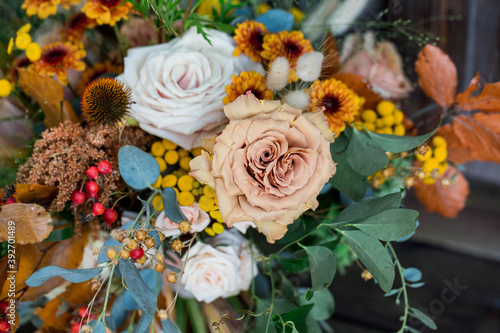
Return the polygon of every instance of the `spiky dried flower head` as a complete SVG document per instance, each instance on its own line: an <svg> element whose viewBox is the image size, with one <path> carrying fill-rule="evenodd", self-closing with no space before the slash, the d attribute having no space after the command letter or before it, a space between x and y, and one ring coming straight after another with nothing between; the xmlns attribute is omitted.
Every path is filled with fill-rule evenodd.
<svg viewBox="0 0 500 333"><path fill-rule="evenodd" d="M131 102L131 94L129 88L122 83L112 78L101 78L91 82L84 91L81 101L81 106L83 115L87 122L96 125L112 125L120 123L124 117L129 111Z"/></svg>

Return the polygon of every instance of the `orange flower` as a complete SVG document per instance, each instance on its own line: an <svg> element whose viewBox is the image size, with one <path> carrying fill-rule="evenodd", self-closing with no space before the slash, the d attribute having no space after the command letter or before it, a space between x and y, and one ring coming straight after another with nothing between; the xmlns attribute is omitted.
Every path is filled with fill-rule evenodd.
<svg viewBox="0 0 500 333"><path fill-rule="evenodd" d="M85 51L80 49L68 42L64 43L60 42L55 42L44 47L42 53L41 58L30 66L29 69L43 75L51 76L56 75L61 84L67 85L67 73L66 69L73 69L79 71L85 70L85 63L81 59L86 55Z"/></svg>
<svg viewBox="0 0 500 333"><path fill-rule="evenodd" d="M343 83L335 79L329 79L327 80L315 81L311 87L311 98L310 109L313 111L324 108L324 113L330 125L330 130L336 133L337 137L345 128L345 122L353 122L359 113L361 108L364 103L364 98L358 96L354 91L350 89Z"/></svg>
<svg viewBox="0 0 500 333"><path fill-rule="evenodd" d="M70 5L76 5L80 3L82 1L80 0L60 0L60 4L66 9L68 10L70 9Z"/></svg>
<svg viewBox="0 0 500 333"><path fill-rule="evenodd" d="M81 11L86 14L90 19L95 19L98 25L102 25L107 24L113 26L122 19L128 20L128 15L133 9L133 5L129 2L124 2L122 5L122 0L87 0Z"/></svg>
<svg viewBox="0 0 500 333"><path fill-rule="evenodd" d="M77 93L81 95L89 83L93 81L103 75L107 73L121 74L123 71L123 67L121 66L110 64L112 63L108 61L104 61L106 62L96 64L92 67L85 70L83 73L79 83L77 89L76 88Z"/></svg>
<svg viewBox="0 0 500 333"><path fill-rule="evenodd" d="M57 5L61 3L61 0L25 0L21 6L22 9L26 10L27 15L31 17L32 16L36 15L43 20L52 15L55 15L57 11Z"/></svg>
<svg viewBox="0 0 500 333"><path fill-rule="evenodd" d="M62 37L63 41L68 41L79 46L83 46L81 40L83 37L86 30L94 28L96 24L95 20L88 17L83 13L78 13L73 15L69 18L62 31Z"/></svg>
<svg viewBox="0 0 500 333"><path fill-rule="evenodd" d="M260 74L254 71L247 72L242 72L239 76L235 75L232 76L232 84L225 87L228 95L223 100L223 104L228 104L247 92L248 91L255 95L258 99L263 100L273 100L273 92L266 88L266 79Z"/></svg>
<svg viewBox="0 0 500 333"><path fill-rule="evenodd" d="M237 45L233 53L234 56L238 56L242 53L244 53L251 58L254 62L260 62L262 59L260 54L263 50L262 45L264 39L264 35L268 32L264 24L254 21L247 21L237 25L235 32L234 40L236 41Z"/></svg>
<svg viewBox="0 0 500 333"><path fill-rule="evenodd" d="M289 81L296 81L299 79L295 74L295 70L297 59L302 55L314 51L309 40L305 39L301 31L297 31L289 32L283 31L276 34L269 34L264 37L262 46L263 50L261 53L261 57L271 63L278 57L282 56L287 58L290 64L290 68Z"/></svg>

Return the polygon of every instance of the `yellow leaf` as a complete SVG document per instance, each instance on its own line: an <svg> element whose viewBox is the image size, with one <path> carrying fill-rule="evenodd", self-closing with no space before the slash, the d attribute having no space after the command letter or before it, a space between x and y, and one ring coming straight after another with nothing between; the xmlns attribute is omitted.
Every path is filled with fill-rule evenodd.
<svg viewBox="0 0 500 333"><path fill-rule="evenodd" d="M50 214L41 206L34 204L30 204L14 203L16 204L3 205L0 214L0 242L7 241L9 236L13 235L17 244L27 244L40 242L47 238L50 233L53 229L53 226L49 225L52 221Z"/></svg>

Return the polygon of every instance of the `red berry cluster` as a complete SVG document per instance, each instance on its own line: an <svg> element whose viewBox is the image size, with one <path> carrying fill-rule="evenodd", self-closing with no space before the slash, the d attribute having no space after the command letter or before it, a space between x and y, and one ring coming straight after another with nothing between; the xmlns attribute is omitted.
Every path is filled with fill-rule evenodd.
<svg viewBox="0 0 500 333"><path fill-rule="evenodd" d="M97 318L97 314L91 314L88 312L86 307L80 307L78 311L78 316L75 316L71 321L71 328L70 332L73 333L79 333L81 329L84 324L81 322L86 322L87 320L91 321Z"/></svg>
<svg viewBox="0 0 500 333"><path fill-rule="evenodd" d="M74 206L76 207L85 202L89 198L98 199L99 186L96 181L100 175L98 174L105 175L109 174L113 171L109 162L105 161L100 161L97 166L90 166L86 171L86 175L91 179L85 183L85 192L80 189L73 192L71 198ZM92 207L92 216L99 216L104 214L103 218L108 226L115 222L118 216L117 212L111 208L106 209L102 203L95 202Z"/></svg>
<svg viewBox="0 0 500 333"><path fill-rule="evenodd" d="M5 315L6 314L7 314L9 302L7 301L5 301L0 303L0 332L8 332L10 328L10 324L9 324Z"/></svg>

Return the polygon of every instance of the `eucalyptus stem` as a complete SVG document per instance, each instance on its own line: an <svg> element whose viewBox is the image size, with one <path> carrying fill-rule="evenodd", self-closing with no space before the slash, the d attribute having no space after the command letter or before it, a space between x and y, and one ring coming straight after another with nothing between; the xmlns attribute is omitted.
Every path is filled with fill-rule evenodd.
<svg viewBox="0 0 500 333"><path fill-rule="evenodd" d="M408 317L409 313L408 308L409 310L408 293L407 295L406 282L404 276L402 267L397 256L395 251L390 242L387 242L386 246L390 251L395 261L401 280L402 285L401 289L403 293L404 301L404 312L402 325L400 329L399 329L397 333L403 333L405 330Z"/></svg>
<svg viewBox="0 0 500 333"><path fill-rule="evenodd" d="M108 284L106 292L105 301L102 313L101 312L100 320L101 318L104 323L105 321L105 319L108 301L111 288L111 282L114 272L116 266L114 265L112 265L112 266L109 278L108 279Z"/></svg>

